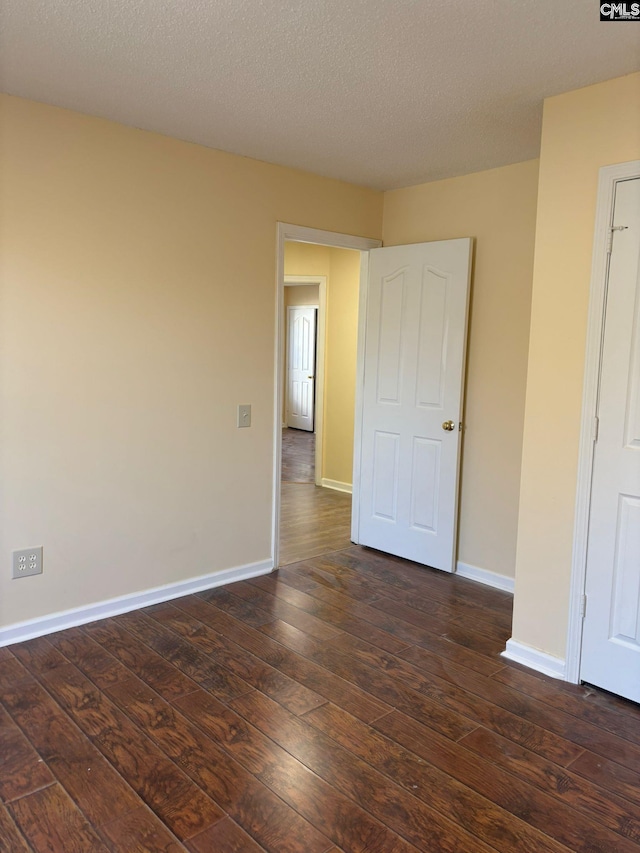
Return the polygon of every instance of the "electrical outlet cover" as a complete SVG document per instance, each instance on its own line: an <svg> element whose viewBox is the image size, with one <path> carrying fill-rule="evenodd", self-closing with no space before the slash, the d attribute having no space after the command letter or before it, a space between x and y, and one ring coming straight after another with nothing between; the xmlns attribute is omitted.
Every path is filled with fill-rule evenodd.
<svg viewBox="0 0 640 853"><path fill-rule="evenodd" d="M41 574L43 570L43 546L15 551L12 556L12 578L15 579L34 575Z"/></svg>

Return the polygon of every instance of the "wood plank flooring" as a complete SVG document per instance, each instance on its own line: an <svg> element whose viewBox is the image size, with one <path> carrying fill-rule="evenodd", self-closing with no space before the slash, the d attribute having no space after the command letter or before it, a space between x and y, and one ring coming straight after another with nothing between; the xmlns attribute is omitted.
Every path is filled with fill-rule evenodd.
<svg viewBox="0 0 640 853"><path fill-rule="evenodd" d="M276 573L0 649L0 850L10 853L134 851L177 853L417 853L567 853L640 853L640 707L592 689L566 685L518 668L498 657L509 634L511 598L505 593L354 546L285 567Z"/></svg>
<svg viewBox="0 0 640 853"><path fill-rule="evenodd" d="M282 465L281 478L283 482L306 483L315 483L315 433L289 428L283 428L282 433Z"/></svg>
<svg viewBox="0 0 640 853"><path fill-rule="evenodd" d="M314 485L315 433L297 429L282 429L282 480L280 504L280 565L283 566L333 551L338 551L351 545L351 495Z"/></svg>
<svg viewBox="0 0 640 853"><path fill-rule="evenodd" d="M280 564L285 565L333 551L341 550L350 546L351 508L351 495L309 484L283 482L281 486L280 543Z"/></svg>
<svg viewBox="0 0 640 853"><path fill-rule="evenodd" d="M280 534L280 565L285 565L330 552L350 547L351 507L351 495L314 485L314 470L315 434L285 427L282 440L282 468Z"/></svg>

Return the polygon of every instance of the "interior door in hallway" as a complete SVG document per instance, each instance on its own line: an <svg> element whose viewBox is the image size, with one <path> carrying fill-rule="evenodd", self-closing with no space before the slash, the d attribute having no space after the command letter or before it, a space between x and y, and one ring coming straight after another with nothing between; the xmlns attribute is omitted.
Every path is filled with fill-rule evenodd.
<svg viewBox="0 0 640 853"><path fill-rule="evenodd" d="M357 522L352 530L356 542L446 571L454 570L463 394L472 240L468 238L377 249L370 251L365 328Z"/></svg>
<svg viewBox="0 0 640 853"><path fill-rule="evenodd" d="M316 333L317 308L305 306L300 307L290 306L287 310L287 422L287 426L312 432L314 428Z"/></svg>
<svg viewBox="0 0 640 853"><path fill-rule="evenodd" d="M586 576L586 602L580 675L581 679L640 703L640 178L618 182L616 187L613 222L614 226L607 292L598 407L598 432L594 455Z"/></svg>

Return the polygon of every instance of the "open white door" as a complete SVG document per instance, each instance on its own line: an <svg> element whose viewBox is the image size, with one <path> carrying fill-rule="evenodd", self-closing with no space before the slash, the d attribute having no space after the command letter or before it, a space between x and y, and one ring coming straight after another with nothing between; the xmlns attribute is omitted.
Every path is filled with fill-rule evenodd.
<svg viewBox="0 0 640 853"><path fill-rule="evenodd" d="M355 542L450 572L454 570L462 409L472 240L468 238L377 249L370 252L366 311L360 441L354 488L358 488L357 515L352 528Z"/></svg>
<svg viewBox="0 0 640 853"><path fill-rule="evenodd" d="M314 404L316 337L316 308L289 306L287 314L288 336L287 361L287 426L303 430L314 431Z"/></svg>
<svg viewBox="0 0 640 853"><path fill-rule="evenodd" d="M607 293L598 411L599 426L594 458L586 574L586 605L580 673L580 679L640 703L640 178L618 182L616 186L613 225L613 236Z"/></svg>

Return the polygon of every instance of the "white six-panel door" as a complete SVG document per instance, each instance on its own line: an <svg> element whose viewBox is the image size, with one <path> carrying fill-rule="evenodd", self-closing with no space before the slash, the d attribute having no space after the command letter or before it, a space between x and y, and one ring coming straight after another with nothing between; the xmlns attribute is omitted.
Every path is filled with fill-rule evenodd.
<svg viewBox="0 0 640 853"><path fill-rule="evenodd" d="M314 407L316 332L316 308L290 306L287 313L288 331L287 366L287 426L309 431L314 430Z"/></svg>
<svg viewBox="0 0 640 853"><path fill-rule="evenodd" d="M359 543L447 571L454 570L462 406L471 252L471 238L375 249L370 252L363 370L362 413L358 466L359 472L358 517L353 529Z"/></svg>
<svg viewBox="0 0 640 853"><path fill-rule="evenodd" d="M618 182L616 188L613 237L608 283L598 411L599 427L594 457L586 575L586 613L584 624L580 679L640 703L640 178Z"/></svg>

